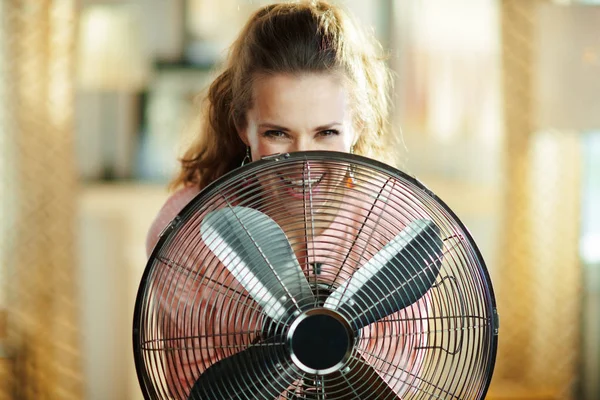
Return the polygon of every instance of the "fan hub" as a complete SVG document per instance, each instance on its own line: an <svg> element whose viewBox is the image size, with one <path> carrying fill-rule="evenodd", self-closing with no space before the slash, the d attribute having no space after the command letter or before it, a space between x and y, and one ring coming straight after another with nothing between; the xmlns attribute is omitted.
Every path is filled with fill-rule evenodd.
<svg viewBox="0 0 600 400"><path fill-rule="evenodd" d="M300 315L291 325L287 336L292 360L296 366L306 372L316 374L327 374L341 369L350 355L354 338L351 327L345 319L338 313L329 309L317 308L308 311Z"/></svg>

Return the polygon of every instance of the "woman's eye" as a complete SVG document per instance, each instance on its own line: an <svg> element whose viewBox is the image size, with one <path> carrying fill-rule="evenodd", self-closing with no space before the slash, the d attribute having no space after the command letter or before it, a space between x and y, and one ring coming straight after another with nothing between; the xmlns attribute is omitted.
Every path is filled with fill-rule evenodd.
<svg viewBox="0 0 600 400"><path fill-rule="evenodd" d="M281 131L273 130L268 130L270 131L265 131L263 135L266 137L273 138L283 138L287 137L287 134L285 132Z"/></svg>
<svg viewBox="0 0 600 400"><path fill-rule="evenodd" d="M320 137L321 136L332 136L339 135L339 131L334 129L328 129L330 130L326 130L319 132Z"/></svg>

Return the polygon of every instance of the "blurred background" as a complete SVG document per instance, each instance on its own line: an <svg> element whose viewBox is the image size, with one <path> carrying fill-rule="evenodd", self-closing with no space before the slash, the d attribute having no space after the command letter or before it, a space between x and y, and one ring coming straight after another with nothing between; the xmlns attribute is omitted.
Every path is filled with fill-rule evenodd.
<svg viewBox="0 0 600 400"><path fill-rule="evenodd" d="M226 49L250 13L268 0L0 0L0 399L142 399L133 362L131 339L132 309L145 261L145 233L168 194L165 186L175 172L186 129L198 106L193 102L210 81ZM600 399L600 0L338 0L376 33L390 55L389 62L395 74L393 125L405 143L396 153L400 167L426 184L454 210L471 231L484 256L494 284L500 316L500 345L489 399Z"/></svg>

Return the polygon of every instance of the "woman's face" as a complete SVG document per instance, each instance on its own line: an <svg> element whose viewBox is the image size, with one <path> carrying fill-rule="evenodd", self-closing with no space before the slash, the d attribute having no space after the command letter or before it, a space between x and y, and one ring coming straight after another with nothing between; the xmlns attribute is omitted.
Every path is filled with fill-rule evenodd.
<svg viewBox="0 0 600 400"><path fill-rule="evenodd" d="M240 131L240 137L250 147L253 160L258 160L264 156L301 151L324 150L330 151L349 152L357 138L353 127L350 100L345 86L338 75L331 73L315 74L264 76L255 81L253 89L253 104L246 117L246 128ZM342 192L347 176L346 170L326 162L310 162L299 168L285 170L281 169L273 176L259 178L260 184L263 188L269 187L271 199L282 205L281 210L285 210L285 215L293 216L306 210L306 205L310 203L311 212L321 209Z"/></svg>
<svg viewBox="0 0 600 400"><path fill-rule="evenodd" d="M284 74L262 77L255 81L253 89L253 105L246 115L246 128L240 132L241 139L250 147L253 161L272 154L314 150L327 150L349 152L355 140L350 104L346 89L338 76L334 74L324 73L320 74L286 75Z"/></svg>

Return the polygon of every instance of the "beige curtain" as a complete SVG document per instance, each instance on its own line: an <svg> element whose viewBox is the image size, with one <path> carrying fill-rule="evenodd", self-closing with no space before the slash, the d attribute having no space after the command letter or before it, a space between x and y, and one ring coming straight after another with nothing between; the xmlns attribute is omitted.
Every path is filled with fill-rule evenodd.
<svg viewBox="0 0 600 400"><path fill-rule="evenodd" d="M5 279L7 319L7 341L11 362L10 375L0 384L1 392L18 399L81 399L83 389L80 359L76 264L74 258L74 240L76 193L76 172L74 167L73 124L73 63L76 20L76 0L2 0L3 18L0 26L3 45L4 69L0 71L5 85L1 94L6 107L1 124L4 165L0 189L2 200L1 253Z"/></svg>
<svg viewBox="0 0 600 400"><path fill-rule="evenodd" d="M504 140L504 168L505 172L502 227L497 269L494 277L501 321L499 353L491 393L499 397L558 399L573 399L577 375L578 342L580 333L580 269L578 258L579 217L580 205L580 138L576 132L563 132L536 127L535 114L536 99L535 76L543 66L536 65L535 35L539 33L537 10L544 0L501 0L503 86L505 135Z"/></svg>
<svg viewBox="0 0 600 400"><path fill-rule="evenodd" d="M541 97L545 82L563 82L550 92L567 87L565 96L557 103L577 108L582 99L568 99L569 86L574 74L557 74L557 65L544 62L556 49L551 39L567 28L548 23L548 6L569 22L569 6L548 0L402 0L394 3L392 39L400 55L393 60L399 91L395 124L401 126L408 151L406 165L435 192L450 205L472 231L491 273L500 315L499 346L495 371L487 399L574 399L580 372L578 367L581 327L581 271L578 257L581 178L581 138L578 132L560 130L547 117L544 122L538 116L541 103L548 114L569 115L564 109L551 108L553 98Z"/></svg>

